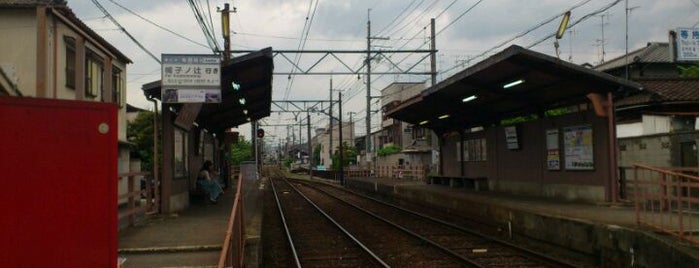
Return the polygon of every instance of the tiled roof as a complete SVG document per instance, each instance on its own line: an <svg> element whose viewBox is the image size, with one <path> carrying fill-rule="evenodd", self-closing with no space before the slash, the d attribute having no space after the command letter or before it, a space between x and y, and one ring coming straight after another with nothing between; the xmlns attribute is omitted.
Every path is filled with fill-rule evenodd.
<svg viewBox="0 0 699 268"><path fill-rule="evenodd" d="M635 81L643 85L645 92L624 98L616 102L617 106L625 106L654 103L681 102L695 102L699 103L699 79L656 79L652 80L645 80Z"/></svg>
<svg viewBox="0 0 699 268"><path fill-rule="evenodd" d="M646 47L629 52L628 59L628 64L637 63L668 63L672 62L670 55L668 43L656 42L649 42ZM618 68L625 66L626 62L625 58L622 54L622 56L612 59L594 67L595 70L600 71L605 71Z"/></svg>
<svg viewBox="0 0 699 268"><path fill-rule="evenodd" d="M66 5L66 1L64 0L0 0L0 7L30 7L34 6L47 4L62 5Z"/></svg>

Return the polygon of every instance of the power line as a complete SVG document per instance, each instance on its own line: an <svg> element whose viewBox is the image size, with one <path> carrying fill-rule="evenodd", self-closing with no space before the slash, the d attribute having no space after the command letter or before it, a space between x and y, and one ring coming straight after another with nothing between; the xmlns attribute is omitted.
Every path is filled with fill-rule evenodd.
<svg viewBox="0 0 699 268"><path fill-rule="evenodd" d="M138 46L149 55L157 62L160 64L161 62L159 58L155 56L148 50L134 37L123 27L117 22L115 18L113 18L109 12L96 0L92 0L92 1L97 7L99 9L104 13L107 18L108 18L123 32Z"/></svg>
<svg viewBox="0 0 699 268"><path fill-rule="evenodd" d="M586 20L592 17L605 11L621 2L623 0L616 0L616 1L602 8L601 8L594 12L588 14L582 17L565 28L568 29L576 25L581 22ZM543 38L527 47L528 48L535 46L552 37L555 36L555 32Z"/></svg>
<svg viewBox="0 0 699 268"><path fill-rule="evenodd" d="M412 0L396 17L395 16L391 22L390 22L383 28L377 32L377 35L381 35L380 34L394 23L398 20L397 19L403 15L417 0Z"/></svg>
<svg viewBox="0 0 699 268"><path fill-rule="evenodd" d="M207 45L200 43L180 34L177 33L152 21L129 9L113 0L109 0L110 2L119 7L134 15L143 20L151 24L152 25L177 36L193 43L206 48L210 48Z"/></svg>
<svg viewBox="0 0 699 268"><path fill-rule="evenodd" d="M483 1L485 0L480 0L474 4L466 10L463 12L455 19L451 22L436 33L435 35L439 35L442 32L447 28L452 25L456 22L462 17L469 12Z"/></svg>
<svg viewBox="0 0 699 268"><path fill-rule="evenodd" d="M457 2L459 0L453 0L449 5L438 14L435 18L435 19L439 18L443 14Z"/></svg>
<svg viewBox="0 0 699 268"><path fill-rule="evenodd" d="M209 29L209 26L207 26L206 21L203 17L201 13L200 7L192 0L188 0L187 2L193 12L195 19L200 27L209 45L210 49L215 53L221 50L218 43L212 33L212 29Z"/></svg>
<svg viewBox="0 0 699 268"><path fill-rule="evenodd" d="M392 36L396 35L412 23L409 22L416 22L421 21L428 12L432 10L439 1L434 1L418 15L417 15L415 19L410 20L406 23L400 28L392 32L387 36ZM391 39L394 40L406 40L401 37L402 38L396 39Z"/></svg>
<svg viewBox="0 0 699 268"><path fill-rule="evenodd" d="M562 16L563 16L563 13L559 13L559 14L545 20L532 27L501 43L487 50L476 56L472 57L463 63L455 65L441 72L448 72L464 64L468 64L473 60L484 56L488 54L494 50L503 46L541 27L545 25ZM573 10L582 6L590 2L592 0L584 0L567 10ZM569 28L573 26L569 26Z"/></svg>

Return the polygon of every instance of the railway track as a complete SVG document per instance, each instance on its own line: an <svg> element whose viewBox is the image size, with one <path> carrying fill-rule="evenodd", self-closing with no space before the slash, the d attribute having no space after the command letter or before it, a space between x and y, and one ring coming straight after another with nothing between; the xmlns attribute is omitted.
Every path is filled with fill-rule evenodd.
<svg viewBox="0 0 699 268"><path fill-rule="evenodd" d="M271 185L279 212L280 219L284 228L292 260L288 260L285 265L293 265L297 267L390 267L377 257L367 248L336 222L312 203L304 196L295 190L289 182L278 180L272 180Z"/></svg>
<svg viewBox="0 0 699 268"><path fill-rule="evenodd" d="M272 179L273 188L286 230L287 236L297 267L575 267L572 265L488 236L481 235L447 222L410 211L339 188L322 184L296 181L290 182L284 179Z"/></svg>
<svg viewBox="0 0 699 268"><path fill-rule="evenodd" d="M322 184L313 184L305 183L309 186L365 212L373 217L380 219L424 239L425 243L430 243L452 253L470 261L477 266L484 267L575 267L571 264L518 246L487 235L483 235L450 223L429 216L404 209L378 200L373 199L339 188Z"/></svg>

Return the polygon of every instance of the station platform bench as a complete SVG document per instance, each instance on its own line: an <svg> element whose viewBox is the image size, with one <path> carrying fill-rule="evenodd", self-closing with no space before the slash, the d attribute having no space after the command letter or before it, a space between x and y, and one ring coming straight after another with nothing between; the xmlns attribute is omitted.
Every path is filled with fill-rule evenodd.
<svg viewBox="0 0 699 268"><path fill-rule="evenodd" d="M483 191L488 190L488 183L486 177L474 177L452 176L448 176L434 175L428 177L428 183L438 185L447 185L453 188L466 188L473 189L479 191Z"/></svg>

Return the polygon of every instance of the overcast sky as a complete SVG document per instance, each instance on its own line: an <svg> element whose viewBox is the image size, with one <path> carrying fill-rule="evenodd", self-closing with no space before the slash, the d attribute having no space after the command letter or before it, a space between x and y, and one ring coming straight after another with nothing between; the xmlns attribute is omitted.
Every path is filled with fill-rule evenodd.
<svg viewBox="0 0 699 268"><path fill-rule="evenodd" d="M598 15L591 14L613 4L616 0L440 0L266 0L212 1L194 0L209 12L203 15L208 21L210 13L218 43L222 47L219 9L227 2L238 11L231 17L232 50L256 50L268 47L278 50L348 50L366 50L367 18L370 13L372 36L391 38L372 42L376 49L403 50L426 49L430 18L436 18L437 68L441 80L514 44L555 56L552 37L532 46L536 42L556 31L560 22L557 16L572 8L569 26L575 23L560 41L560 58L577 64L588 63L596 64L623 55L625 48L625 1L621 1ZM203 54L212 53L187 1L159 0L98 0L123 27L157 57L162 53ZM699 22L699 0L627 0L630 11L628 19L629 52L642 47L649 42L667 42L667 31L681 27L696 27ZM90 0L71 0L67 3L83 21L135 62L127 67L127 99L130 104L152 110L142 93L141 84L160 80L160 65L134 44L125 34L117 29ZM328 99L330 76L296 76L274 75L272 100L311 100ZM366 96L365 77L334 75L333 87L344 91L344 112L355 112L356 131L359 136L365 134ZM372 96L378 96L381 89L392 82L416 82L428 80L428 76L372 75ZM402 61L401 68L412 66L424 55L418 54L394 55L393 62ZM267 124L286 124L295 122L292 114L274 114L263 121ZM324 62L315 70L331 72L345 70L338 62ZM266 131L276 139L286 138L287 127L267 127ZM278 56L275 60L275 72L291 72L293 67ZM116 5L112 1L159 25L191 40L187 40L159 28ZM305 53L298 62L302 68L308 68L318 56ZM345 63L357 69L364 58L358 56L344 56ZM314 115L311 120L314 128L327 125L326 116ZM372 63L372 70L389 70L384 60ZM429 71L429 62L425 61L415 66L415 71ZM380 128L379 116L373 116L372 121L373 131ZM249 138L249 126L241 126L241 133ZM530 30L532 31L500 47L495 47ZM372 111L380 107L379 103L372 105ZM306 36L304 30L310 28Z"/></svg>

